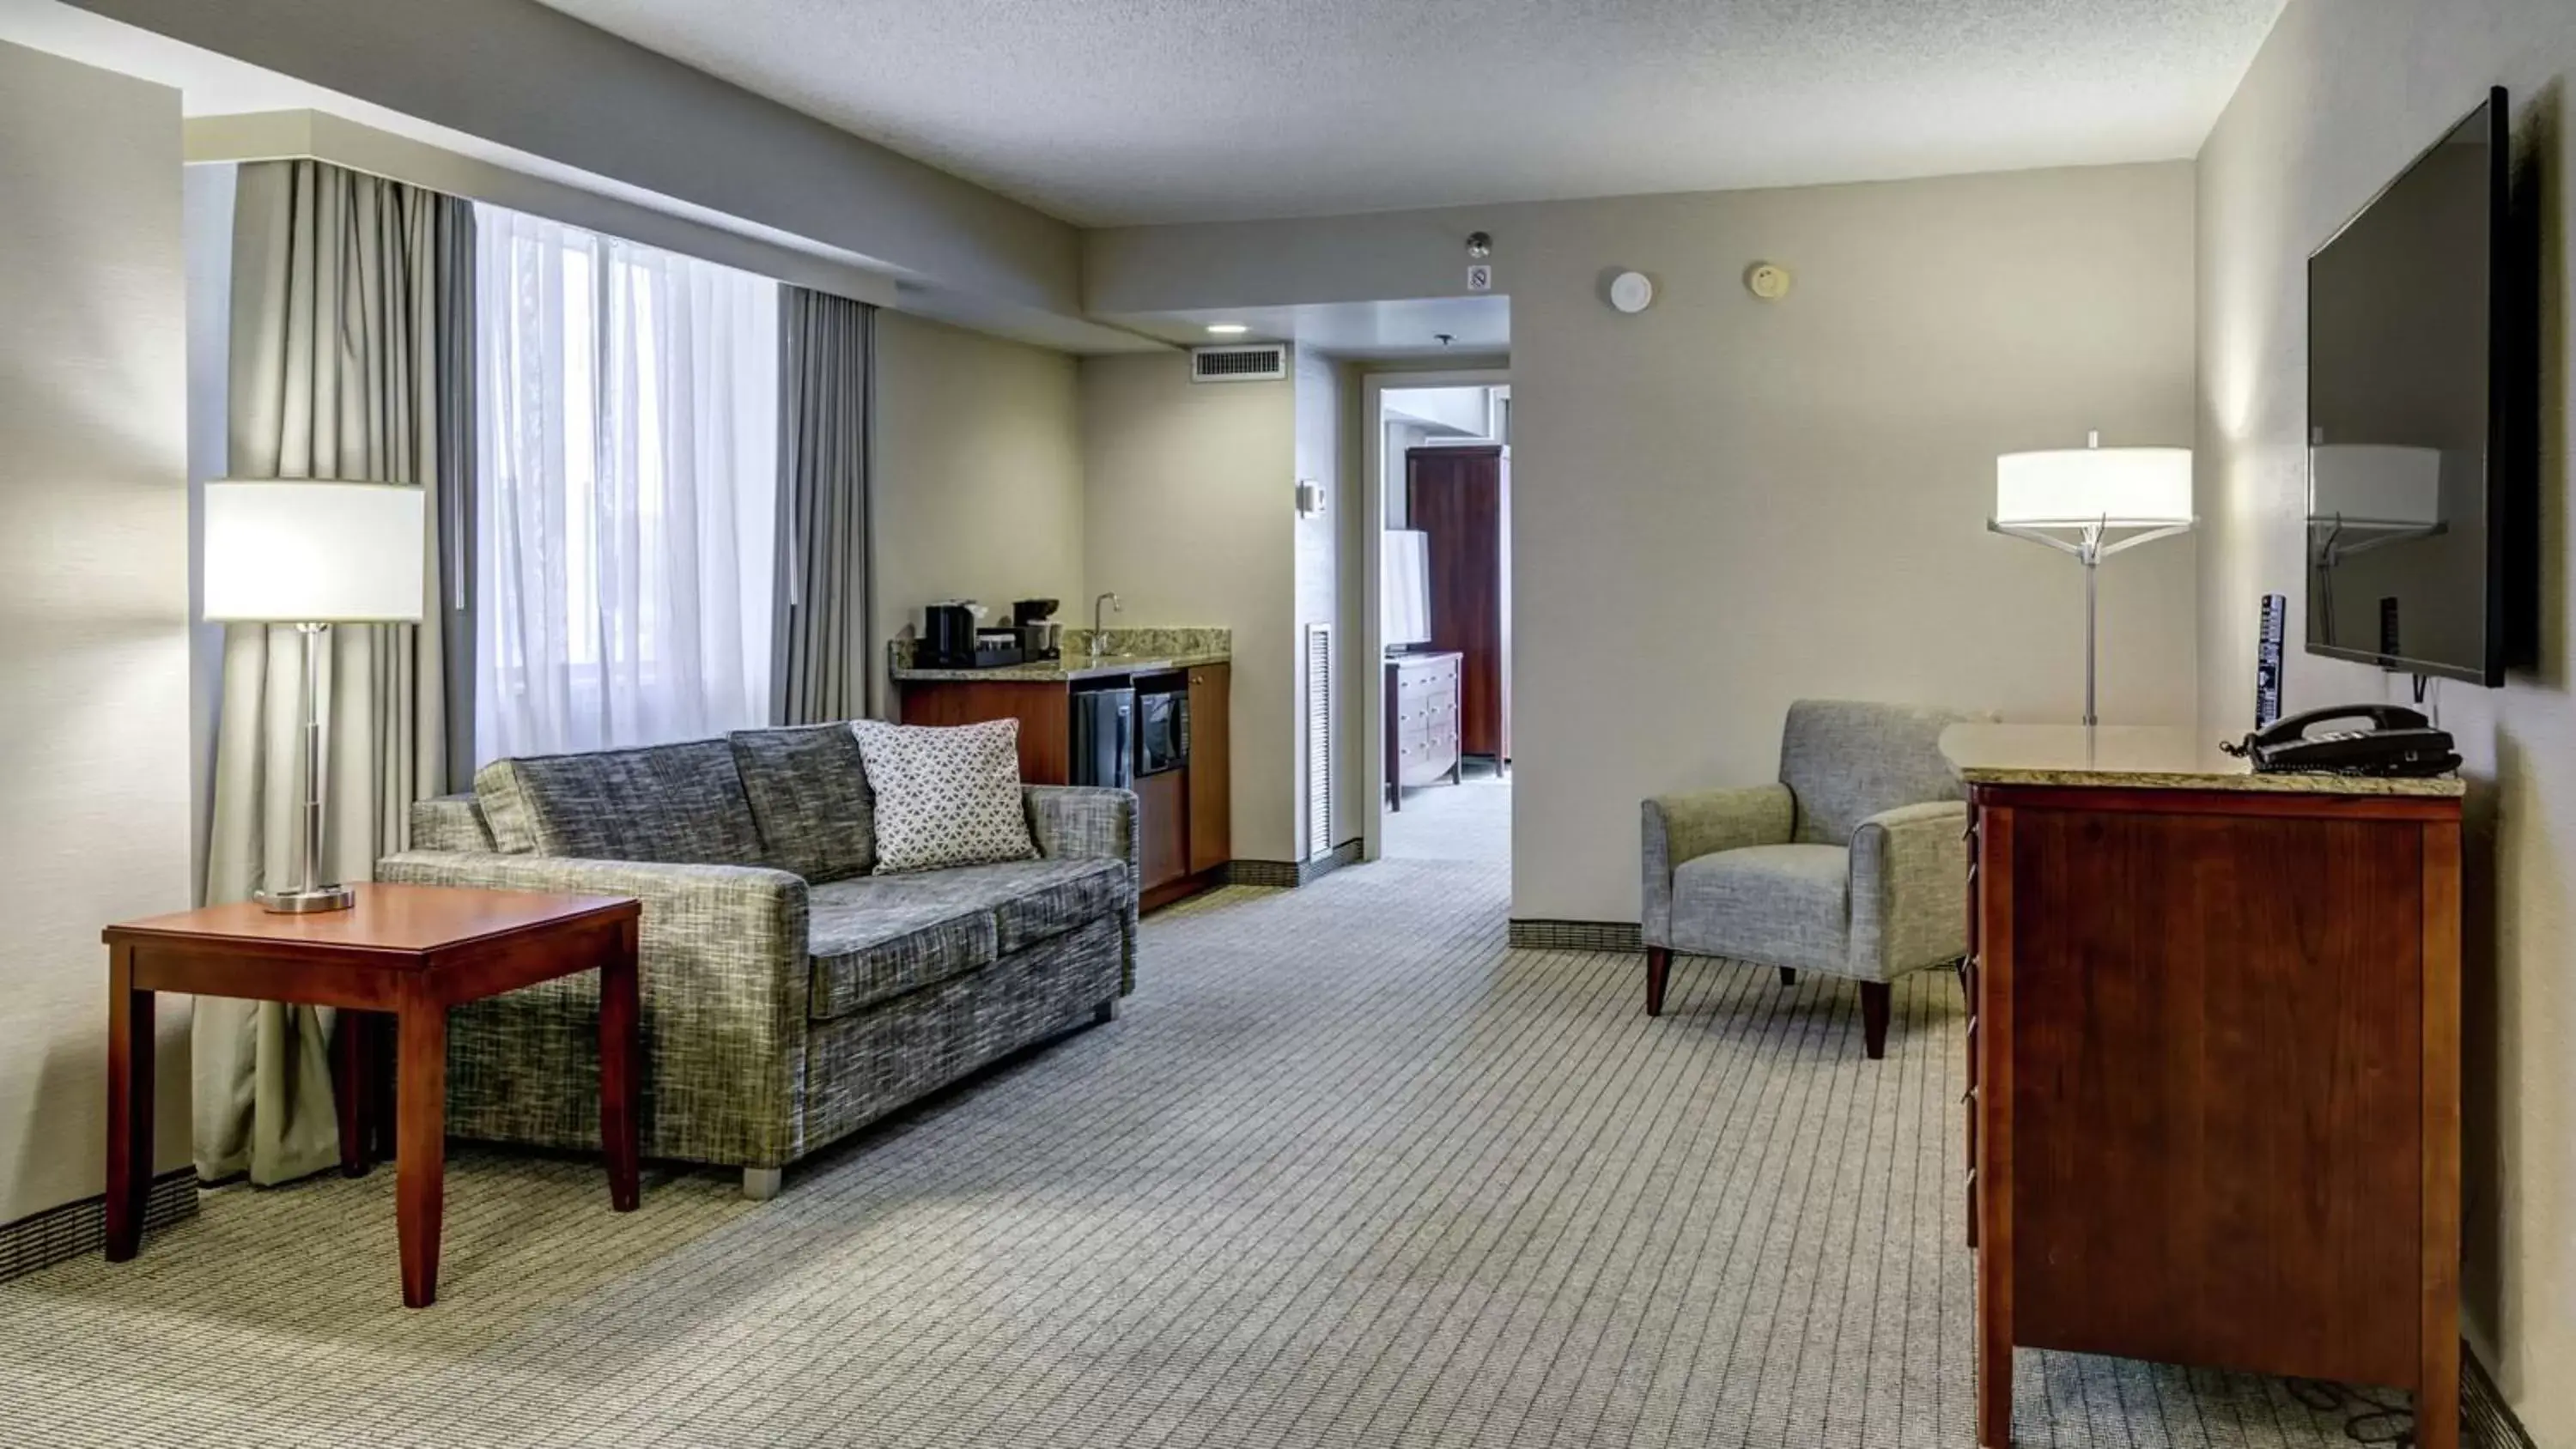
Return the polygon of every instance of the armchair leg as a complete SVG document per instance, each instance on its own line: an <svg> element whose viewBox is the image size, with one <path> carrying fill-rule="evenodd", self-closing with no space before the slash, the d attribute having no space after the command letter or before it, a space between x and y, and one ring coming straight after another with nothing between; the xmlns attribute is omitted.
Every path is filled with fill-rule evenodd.
<svg viewBox="0 0 2576 1449"><path fill-rule="evenodd" d="M1647 976L1647 1012L1649 1016L1658 1016L1662 1013L1671 957L1670 949L1659 947L1649 947L1646 954Z"/></svg>
<svg viewBox="0 0 2576 1449"><path fill-rule="evenodd" d="M1796 984L1797 972L1795 968L1784 967L1778 968L1779 980L1784 987L1792 987Z"/></svg>
<svg viewBox="0 0 2576 1449"><path fill-rule="evenodd" d="M1863 1017L1865 1051L1869 1059L1878 1060L1884 1057L1892 1004L1892 984L1883 982L1861 982L1859 986Z"/></svg>

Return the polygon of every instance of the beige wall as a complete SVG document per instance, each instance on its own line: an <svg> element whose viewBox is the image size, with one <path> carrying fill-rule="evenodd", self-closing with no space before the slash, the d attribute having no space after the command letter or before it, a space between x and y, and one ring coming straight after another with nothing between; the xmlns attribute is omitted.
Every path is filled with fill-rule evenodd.
<svg viewBox="0 0 2576 1449"><path fill-rule="evenodd" d="M2544 389L2542 666L2491 691L2444 683L2435 699L2474 780L2465 997L2467 1335L2540 1445L2576 1445L2576 1218L2576 984L2567 964L2576 945L2576 698L2571 698L2567 416L2571 401L2567 307L2576 275L2565 241L2576 215L2569 179L2567 89L2576 61L2576 11L2561 0L2459 0L2442 6L2330 4L2293 0L2200 156L2200 711L2204 734L2241 733L2250 724L2256 599L2266 591L2291 598L2290 639L2304 638L2302 571L2306 424L2305 257L2494 83L2513 89L2516 133L2537 170L2547 258L2541 283ZM2371 669L2305 656L2293 642L2285 677L2287 708L2403 695L2405 686Z"/></svg>
<svg viewBox="0 0 2576 1449"><path fill-rule="evenodd" d="M100 926L117 919L183 908L190 903L185 317L179 98L175 92L2 43L0 49L0 312L13 365L0 392L0 790L0 1186L0 1224L102 1191L106 996ZM177 1003L160 1015L158 1167L188 1163L186 1009Z"/></svg>
<svg viewBox="0 0 2576 1449"><path fill-rule="evenodd" d="M1121 594L1128 626L1218 626L1232 628L1233 853L1242 859L1298 860L1295 596L1296 388L1290 381L1193 385L1186 355L1087 357L1080 364L1086 492L1083 575L1087 589Z"/></svg>
<svg viewBox="0 0 2576 1449"><path fill-rule="evenodd" d="M1998 452L2079 443L2090 426L2116 441L2187 442L2191 434L2192 177L2188 165L2160 165L1583 204L1513 238L1515 916L1633 921L1639 904L1637 802L1659 792L1773 779L1785 707L1800 696L1852 697L1984 707L2026 720L2073 720L2081 710L2080 572L2060 554L1986 533ZM2111 720L2184 722L2193 715L2193 546L2187 539L2135 551L2102 570L2103 715ZM1600 276L1614 265L1647 270L1660 284L1653 309L1628 317L1603 305ZM1758 257L1792 267L1797 290L1776 305L1751 298L1739 276Z"/></svg>
<svg viewBox="0 0 2576 1449"><path fill-rule="evenodd" d="M1328 744L1334 788L1328 806L1326 851L1362 834L1353 779L1363 765L1354 747L1358 678L1354 671L1364 641L1353 620L1345 621L1345 581L1363 555L1345 548L1347 515L1355 509L1359 490L1344 472L1347 430L1356 426L1349 365L1302 349L1295 355L1295 479L1321 483L1328 501L1323 513L1293 518L1296 553L1294 603L1298 657L1297 822L1298 859L1315 853L1311 820L1313 789L1307 757L1312 747L1308 692L1314 685L1305 666L1305 630L1317 624L1334 630Z"/></svg>
<svg viewBox="0 0 2576 1449"><path fill-rule="evenodd" d="M1087 622L1083 566L1084 476L1076 360L1064 355L886 311L878 313L876 342L878 431L872 479L873 591L876 639L872 697L882 699L884 642L919 627L923 605L949 597L975 598L994 610L991 622L1007 622L1012 601L1029 597L1058 597L1066 622Z"/></svg>
<svg viewBox="0 0 2576 1449"><path fill-rule="evenodd" d="M1275 223L1115 229L1086 234L1086 290L1094 309L1144 311L1438 295L1458 290L1465 232L1492 232L1497 288L1511 294L1514 403L1515 916L1633 921L1638 904L1636 803L1659 791L1771 778L1785 705L1801 695L1838 695L1987 706L2019 719L2073 719L2081 708L2081 575L2062 555L1985 533L1998 451L2078 444L2089 427L2113 441L2187 442L2192 434L2193 168L2175 163L1828 187L1483 207ZM2124 721L2184 721L2194 713L2194 542L2183 538L2123 556L2102 572L2103 715ZM1601 300L1606 274L1643 269L1660 285L1651 311L1623 317ZM1752 299L1740 276L1758 258L1791 266L1797 289L1775 305Z"/></svg>

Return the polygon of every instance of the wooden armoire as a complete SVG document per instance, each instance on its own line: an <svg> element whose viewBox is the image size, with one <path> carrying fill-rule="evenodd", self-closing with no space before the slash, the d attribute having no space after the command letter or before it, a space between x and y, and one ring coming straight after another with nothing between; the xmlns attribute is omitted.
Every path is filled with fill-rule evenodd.
<svg viewBox="0 0 2576 1449"><path fill-rule="evenodd" d="M1511 758L1510 719L1509 459L1501 446L1414 447L1407 452L1407 527L1427 533L1431 648L1462 655L1460 746L1463 755L1488 757L1505 770Z"/></svg>

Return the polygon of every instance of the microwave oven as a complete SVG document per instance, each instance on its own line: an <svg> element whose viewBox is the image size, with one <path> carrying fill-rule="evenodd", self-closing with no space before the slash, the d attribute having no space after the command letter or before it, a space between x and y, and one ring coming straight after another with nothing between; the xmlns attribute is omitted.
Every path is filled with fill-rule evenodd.
<svg viewBox="0 0 2576 1449"><path fill-rule="evenodd" d="M1178 688L1166 691L1139 691L1137 695L1137 748L1136 775L1145 776L1181 768L1186 764L1188 753L1188 695Z"/></svg>

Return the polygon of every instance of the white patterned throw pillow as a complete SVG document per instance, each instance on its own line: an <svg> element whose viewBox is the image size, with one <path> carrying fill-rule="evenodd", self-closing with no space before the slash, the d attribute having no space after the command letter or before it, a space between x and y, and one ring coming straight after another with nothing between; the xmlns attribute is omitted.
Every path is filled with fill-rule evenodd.
<svg viewBox="0 0 2576 1449"><path fill-rule="evenodd" d="M887 874L1029 859L1039 855L1026 825L1016 751L1019 721L1005 720L953 727L901 726L875 721L852 722L875 805L876 874Z"/></svg>

